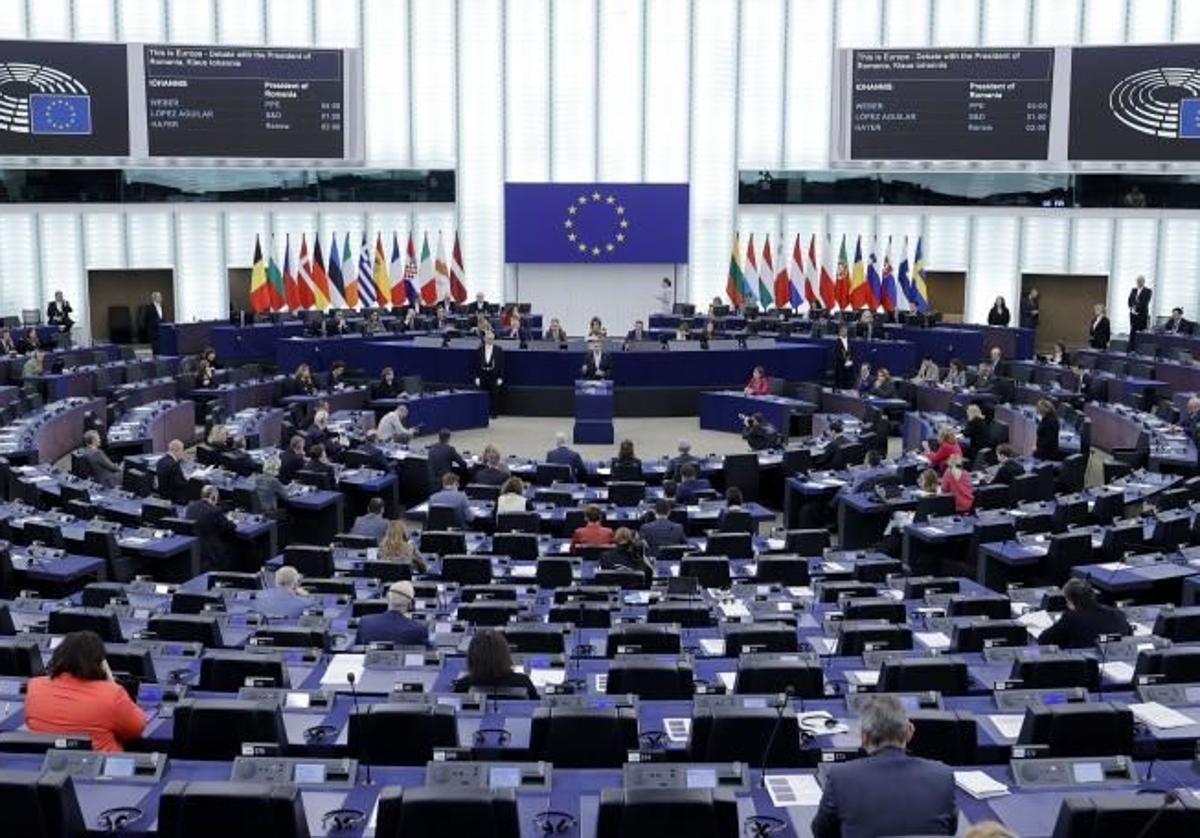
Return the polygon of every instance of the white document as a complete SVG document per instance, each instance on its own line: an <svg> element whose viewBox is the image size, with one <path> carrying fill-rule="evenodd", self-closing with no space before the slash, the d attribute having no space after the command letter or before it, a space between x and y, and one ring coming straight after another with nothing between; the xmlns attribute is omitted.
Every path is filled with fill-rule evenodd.
<svg viewBox="0 0 1200 838"><path fill-rule="evenodd" d="M1055 621L1054 617L1048 612L1043 610L1028 611L1017 618L1017 621L1023 625L1032 632L1040 632L1050 627Z"/></svg>
<svg viewBox="0 0 1200 838"><path fill-rule="evenodd" d="M786 601L780 601L775 603L776 612L789 613L794 612L794 607L793 603Z"/></svg>
<svg viewBox="0 0 1200 838"><path fill-rule="evenodd" d="M1107 678L1110 682L1120 684L1131 683L1134 675L1134 666L1125 661L1111 661L1101 664L1100 668L1103 676L1107 676Z"/></svg>
<svg viewBox="0 0 1200 838"><path fill-rule="evenodd" d="M748 608L745 603L739 600L724 602L720 603L719 607L723 615L727 618L748 618L751 616Z"/></svg>
<svg viewBox="0 0 1200 838"><path fill-rule="evenodd" d="M1128 569L1131 566L1123 562L1117 561L1119 562L1113 562L1101 563L1096 566L1102 569L1112 572Z"/></svg>
<svg viewBox="0 0 1200 838"><path fill-rule="evenodd" d="M822 795L822 791L813 774L792 774L790 775L767 775L764 779L772 805L779 808L794 806L818 806Z"/></svg>
<svg viewBox="0 0 1200 838"><path fill-rule="evenodd" d="M1006 795L1010 793L1006 785L994 779L984 772L977 770L970 771L954 771L955 784L965 792L977 799L984 799Z"/></svg>
<svg viewBox="0 0 1200 838"><path fill-rule="evenodd" d="M726 648L725 642L723 638L701 638L699 642L700 648L704 655L712 657L719 657L724 656Z"/></svg>
<svg viewBox="0 0 1200 838"><path fill-rule="evenodd" d="M808 586L791 586L786 589L789 595L796 598L801 599L807 598L811 599L813 595L812 587Z"/></svg>
<svg viewBox="0 0 1200 838"><path fill-rule="evenodd" d="M728 693L733 693L735 688L736 676L736 672L720 672L716 674Z"/></svg>
<svg viewBox="0 0 1200 838"><path fill-rule="evenodd" d="M1183 713L1155 702L1129 704L1129 708L1135 717L1141 721L1153 727L1165 730L1193 725L1197 722Z"/></svg>
<svg viewBox="0 0 1200 838"><path fill-rule="evenodd" d="M812 646L813 650L819 654L831 655L835 653L837 648L837 642L836 638L824 637L810 637L807 642Z"/></svg>
<svg viewBox="0 0 1200 838"><path fill-rule="evenodd" d="M663 722L665 731L668 741L674 744L686 745L690 739L691 723L691 718L664 718Z"/></svg>
<svg viewBox="0 0 1200 838"><path fill-rule="evenodd" d="M768 549L772 551L780 551L786 548L786 542L784 539L774 538L768 538L767 543Z"/></svg>
<svg viewBox="0 0 1200 838"><path fill-rule="evenodd" d="M560 685L564 682L566 674L566 670L561 668L532 668L528 674L534 686L540 690L551 684L556 686Z"/></svg>
<svg viewBox="0 0 1200 838"><path fill-rule="evenodd" d="M950 648L951 644L951 639L943 632L915 632L914 635L919 642L927 648L941 650Z"/></svg>
<svg viewBox="0 0 1200 838"><path fill-rule="evenodd" d="M1017 714L998 714L996 715L988 715L987 717L1004 738L1015 740L1019 735L1023 724L1024 716Z"/></svg>
<svg viewBox="0 0 1200 838"><path fill-rule="evenodd" d="M879 670L849 670L846 674L849 682L858 686L877 686L879 679Z"/></svg>
<svg viewBox="0 0 1200 838"><path fill-rule="evenodd" d="M509 567L509 576L513 578L518 578L531 579L536 577L537 569L535 564L530 563L526 564L514 564Z"/></svg>
<svg viewBox="0 0 1200 838"><path fill-rule="evenodd" d="M597 692L603 694L607 692L607 681L608 677L607 673L600 673L595 675L595 686Z"/></svg>
<svg viewBox="0 0 1200 838"><path fill-rule="evenodd" d="M335 654L330 661L320 681L322 686L336 686L348 684L347 674L354 673L356 681L361 681L364 669L365 654Z"/></svg>

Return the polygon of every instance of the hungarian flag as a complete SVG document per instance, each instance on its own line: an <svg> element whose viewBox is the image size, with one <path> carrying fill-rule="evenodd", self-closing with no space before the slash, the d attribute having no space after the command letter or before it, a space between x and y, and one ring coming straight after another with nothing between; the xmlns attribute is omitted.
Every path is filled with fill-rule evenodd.
<svg viewBox="0 0 1200 838"><path fill-rule="evenodd" d="M283 270L283 279L284 291L287 307L292 311L298 311L302 306L301 297L296 277L292 271L292 261L290 243L290 233L285 236L285 248Z"/></svg>
<svg viewBox="0 0 1200 838"><path fill-rule="evenodd" d="M774 302L777 308L783 308L791 305L789 287L789 262L781 238L773 287L774 297Z"/></svg>
<svg viewBox="0 0 1200 838"><path fill-rule="evenodd" d="M252 310L257 313L267 312L270 307L270 293L267 280L266 268L259 238L256 234L256 241L254 250L252 268L250 276L250 289L249 300Z"/></svg>
<svg viewBox="0 0 1200 838"><path fill-rule="evenodd" d="M271 308L275 311L282 310L286 303L285 288L282 274L275 257L274 241L272 237L272 245L266 270L266 274Z"/></svg>
<svg viewBox="0 0 1200 838"><path fill-rule="evenodd" d="M315 239L311 272L312 281L315 290L316 306L325 312L330 306L329 283L324 262L319 234L315 234Z"/></svg>
<svg viewBox="0 0 1200 838"><path fill-rule="evenodd" d="M397 233L393 229L393 244L389 269L391 286L390 301L393 306L401 306L405 304L406 300L404 280L404 265L401 256Z"/></svg>
<svg viewBox="0 0 1200 838"><path fill-rule="evenodd" d="M891 239L889 235L883 259L880 296L881 305L886 313L891 314L897 309L897 291L891 255Z"/></svg>
<svg viewBox="0 0 1200 838"><path fill-rule="evenodd" d="M306 235L302 233L302 241L299 254L298 283L300 305L306 309L312 309L316 302L316 295L311 274L312 268L307 246Z"/></svg>
<svg viewBox="0 0 1200 838"><path fill-rule="evenodd" d="M854 261L850 281L850 293L849 300L851 308L855 309L870 308L870 294L866 276L862 250L861 233L856 240Z"/></svg>
<svg viewBox="0 0 1200 838"><path fill-rule="evenodd" d="M759 306L764 310L768 310L773 300L772 290L774 278L773 258L770 246L769 234L765 237L762 255L762 259L759 266L758 287Z"/></svg>
<svg viewBox="0 0 1200 838"><path fill-rule="evenodd" d="M421 299L424 304L431 306L437 304L438 298L436 276L434 271L433 258L429 246L427 232L424 232L418 271L418 283Z"/></svg>
<svg viewBox="0 0 1200 838"><path fill-rule="evenodd" d="M335 308L346 308L344 275L341 266L338 241L335 233L333 233L331 242L328 269L328 277L331 306Z"/></svg>
<svg viewBox="0 0 1200 838"><path fill-rule="evenodd" d="M372 272L371 261L371 254L366 231L361 235L357 277L359 300L364 307L374 306L376 302L376 289Z"/></svg>
<svg viewBox="0 0 1200 838"><path fill-rule="evenodd" d="M838 255L835 284L835 302L841 310L847 310L850 305L850 271L846 245L846 236L843 234Z"/></svg>
<svg viewBox="0 0 1200 838"><path fill-rule="evenodd" d="M823 306L827 309L832 309L837 304L836 287L832 274L829 267L833 259L833 252L831 239L828 233L826 239L825 258L820 262L819 281L819 293Z"/></svg>
<svg viewBox="0 0 1200 838"><path fill-rule="evenodd" d="M450 273L450 295L455 302L460 304L466 301L468 293L465 283L465 273L458 231L456 230L451 254Z"/></svg>
<svg viewBox="0 0 1200 838"><path fill-rule="evenodd" d="M815 287L818 281L819 269L817 259L816 236L814 232L810 238L807 260L804 265L804 296L809 306L821 306Z"/></svg>
<svg viewBox="0 0 1200 838"><path fill-rule="evenodd" d="M388 272L388 265L381 237L381 233L377 232L373 261L373 271L375 286L377 294L376 305L385 306L390 303L391 291L390 279Z"/></svg>
<svg viewBox="0 0 1200 838"><path fill-rule="evenodd" d="M437 296L439 301L449 299L450 277L442 233L438 231L437 248L434 266L437 285Z"/></svg>
<svg viewBox="0 0 1200 838"><path fill-rule="evenodd" d="M416 284L418 273L415 244L413 234L410 229L406 249L405 264L403 276L403 295L408 305L416 306L419 304L419 295Z"/></svg>
<svg viewBox="0 0 1200 838"><path fill-rule="evenodd" d="M800 311L804 303L804 298L800 289L807 285L808 278L798 232L794 240L791 259L788 267L789 301L794 310Z"/></svg>
<svg viewBox="0 0 1200 838"><path fill-rule="evenodd" d="M744 301L743 289L744 285L744 277L741 264L740 249L740 234L735 232L726 287L726 295L735 308L741 308Z"/></svg>

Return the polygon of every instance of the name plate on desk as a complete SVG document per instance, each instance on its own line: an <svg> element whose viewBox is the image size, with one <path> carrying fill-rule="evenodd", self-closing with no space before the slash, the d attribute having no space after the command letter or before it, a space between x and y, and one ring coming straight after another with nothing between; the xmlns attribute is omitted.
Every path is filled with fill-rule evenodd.
<svg viewBox="0 0 1200 838"><path fill-rule="evenodd" d="M391 669L422 668L428 666L438 666L440 662L440 657L437 652L371 649L366 652L364 659L364 669Z"/></svg>
<svg viewBox="0 0 1200 838"><path fill-rule="evenodd" d="M236 782L259 782L277 784L293 784L305 786L319 786L329 788L353 788L357 773L358 761L350 758L334 759L239 756L235 757L229 779Z"/></svg>
<svg viewBox="0 0 1200 838"><path fill-rule="evenodd" d="M128 640L128 646L142 650L148 650L152 656L199 658L203 651L203 644L198 642L182 642L164 641L152 639L135 639Z"/></svg>
<svg viewBox="0 0 1200 838"><path fill-rule="evenodd" d="M1124 785L1140 782L1132 759L1124 756L1110 757L1013 759L1009 765L1018 787L1086 787L1112 785Z"/></svg>
<svg viewBox="0 0 1200 838"><path fill-rule="evenodd" d="M1135 660L1141 652L1169 648L1173 643L1168 639L1152 635L1136 637L1121 637L1117 639L1098 643L1098 647L1104 660Z"/></svg>
<svg viewBox="0 0 1200 838"><path fill-rule="evenodd" d="M558 709L570 710L591 709L621 709L628 708L636 710L638 706L638 699L634 694L616 695L597 695L569 694L545 692L541 700L541 705Z"/></svg>
<svg viewBox="0 0 1200 838"><path fill-rule="evenodd" d="M845 702L848 710L854 713L861 713L867 702L880 695L886 694L898 699L908 712L913 712L924 709L943 710L942 695L936 691L923 691L925 692L865 693L850 693L845 696Z"/></svg>
<svg viewBox="0 0 1200 838"><path fill-rule="evenodd" d="M707 764L643 763L627 763L622 771L624 789L664 788L671 789L710 789L721 788L739 791L749 789L749 768L743 763Z"/></svg>
<svg viewBox="0 0 1200 838"><path fill-rule="evenodd" d="M468 694L437 695L421 692L408 691L394 687L389 696L389 703L419 704L425 706L447 706L460 711L478 711L482 709L484 698L478 694Z"/></svg>
<svg viewBox="0 0 1200 838"><path fill-rule="evenodd" d="M287 710L309 710L324 713L332 706L332 693L324 690L295 690L272 687L241 687L238 693L238 699L253 700L273 704Z"/></svg>
<svg viewBox="0 0 1200 838"><path fill-rule="evenodd" d="M548 762L510 763L479 761L435 761L427 764L426 786L441 788L471 788L548 790L551 785L553 766Z"/></svg>
<svg viewBox="0 0 1200 838"><path fill-rule="evenodd" d="M1086 689L1078 687L1055 689L1025 689L1018 686L1007 686L1013 682L998 682L995 686L993 698L997 708L1003 710L1022 710L1059 704L1085 702L1089 699Z"/></svg>
<svg viewBox="0 0 1200 838"><path fill-rule="evenodd" d="M43 764L43 771L69 774L72 778L99 781L154 784L160 781L168 759L164 753L104 753L89 751L50 749L46 754Z"/></svg>
<svg viewBox="0 0 1200 838"><path fill-rule="evenodd" d="M1200 704L1200 683L1140 683L1135 688L1138 695L1142 702L1156 702L1168 706Z"/></svg>

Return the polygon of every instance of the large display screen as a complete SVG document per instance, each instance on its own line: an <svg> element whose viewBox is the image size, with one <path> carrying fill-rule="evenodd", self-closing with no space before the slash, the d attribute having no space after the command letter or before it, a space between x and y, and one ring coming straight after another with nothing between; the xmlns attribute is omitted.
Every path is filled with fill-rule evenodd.
<svg viewBox="0 0 1200 838"><path fill-rule="evenodd" d="M855 160L1045 160L1048 154L1055 50L1049 48L1013 49L964 48L960 49L854 50L851 57L851 93L849 103L849 158Z"/></svg>
<svg viewBox="0 0 1200 838"><path fill-rule="evenodd" d="M1069 159L1095 161L1142 160L1165 161L1200 161L1200 45L1157 45L1151 46L1094 47L1073 49L1071 63Z"/></svg>
<svg viewBox="0 0 1200 838"><path fill-rule="evenodd" d="M0 41L0 156L52 157L57 156L125 157L130 153L129 106L126 49L124 45L27 41Z"/></svg>
<svg viewBox="0 0 1200 838"><path fill-rule="evenodd" d="M346 155L345 55L343 51L296 48L148 45L144 47L146 119L148 145L150 157L343 159Z"/></svg>

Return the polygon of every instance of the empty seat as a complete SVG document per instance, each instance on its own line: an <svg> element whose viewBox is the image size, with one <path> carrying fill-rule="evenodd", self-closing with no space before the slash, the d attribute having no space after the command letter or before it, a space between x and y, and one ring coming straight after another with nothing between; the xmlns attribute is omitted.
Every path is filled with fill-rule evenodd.
<svg viewBox="0 0 1200 838"><path fill-rule="evenodd" d="M115 612L100 608L75 607L60 609L49 614L48 631L52 634L61 635L81 631L93 631L105 642L121 642L123 638L118 617Z"/></svg>
<svg viewBox="0 0 1200 838"><path fill-rule="evenodd" d="M1009 619L1012 615L1011 602L1008 597L999 594L975 595L955 594L950 597L947 603L947 615L951 617L981 617L995 620Z"/></svg>
<svg viewBox="0 0 1200 838"><path fill-rule="evenodd" d="M803 556L781 555L777 556L767 555L760 555L757 561L754 582L761 584L779 584L785 586L804 586L810 584L809 560Z"/></svg>
<svg viewBox="0 0 1200 838"><path fill-rule="evenodd" d="M1047 745L1051 757L1069 757L1131 755L1133 747L1133 716L1128 707L1108 702L1062 704L1027 708L1017 744Z"/></svg>
<svg viewBox="0 0 1200 838"><path fill-rule="evenodd" d="M285 648L300 648L328 650L331 640L329 633L323 629L298 626L265 626L257 628L248 640L249 645L261 645Z"/></svg>
<svg viewBox="0 0 1200 838"><path fill-rule="evenodd" d="M604 789L601 793L595 838L661 838L668 835L685 835L691 838L740 838L740 823L737 800L729 790L661 788Z"/></svg>
<svg viewBox="0 0 1200 838"><path fill-rule="evenodd" d="M285 661L280 655L230 651L208 651L201 660L199 690L235 693L244 686L249 678L268 679L272 686L285 688L291 686Z"/></svg>
<svg viewBox="0 0 1200 838"><path fill-rule="evenodd" d="M678 654L681 650L681 640L679 631L672 625L634 624L627 624L613 627L607 632L605 656L611 658L618 654Z"/></svg>
<svg viewBox="0 0 1200 838"><path fill-rule="evenodd" d="M746 559L753 558L754 554L752 536L745 532L722 532L710 534L707 539L704 551L706 555L717 555L737 559Z"/></svg>
<svg viewBox="0 0 1200 838"><path fill-rule="evenodd" d="M909 752L915 756L935 760L951 765L972 765L978 762L978 742L977 723L974 714L965 711L919 710L910 714L910 721L914 728L914 734L908 745Z"/></svg>
<svg viewBox="0 0 1200 838"><path fill-rule="evenodd" d="M0 638L0 676L31 677L43 675L45 671L40 650L36 641L21 637Z"/></svg>
<svg viewBox="0 0 1200 838"><path fill-rule="evenodd" d="M379 794L376 838L406 838L410 836L477 836L481 838L520 838L521 832L515 793L512 789L497 789L440 785L433 787L386 787Z"/></svg>
<svg viewBox="0 0 1200 838"><path fill-rule="evenodd" d="M240 755L243 742L260 742L275 743L281 748L287 748L287 738L281 710L278 706L267 705L257 702L232 699L184 699L177 703L173 716L172 754L175 758L209 760L230 760Z"/></svg>
<svg viewBox="0 0 1200 838"><path fill-rule="evenodd" d="M0 811L4 812L5 834L22 838L83 838L87 833L72 778L64 773L49 772L45 773L0 769Z"/></svg>
<svg viewBox="0 0 1200 838"><path fill-rule="evenodd" d="M459 741L454 709L443 705L391 704L376 704L354 709L349 717L348 740L350 754L361 761L373 764L423 766L433 758L433 748L458 748Z"/></svg>
<svg viewBox="0 0 1200 838"><path fill-rule="evenodd" d="M1177 647L1173 648L1141 651L1136 661L1134 683L1142 676L1158 676L1157 680L1168 683L1193 683L1200 682L1200 648Z"/></svg>
<svg viewBox="0 0 1200 838"><path fill-rule="evenodd" d="M632 708L578 708L562 709L539 707L534 710L530 736L530 751L534 759L548 761L560 768L615 768L623 766L630 751L638 750L638 726L636 710Z"/></svg>
<svg viewBox="0 0 1200 838"><path fill-rule="evenodd" d="M692 577L697 579L701 587L717 589L728 589L731 584L730 568L728 559L723 556L707 556L703 557L689 557L681 560L679 573L679 577Z"/></svg>
<svg viewBox="0 0 1200 838"><path fill-rule="evenodd" d="M965 661L944 658L921 658L890 660L883 663L880 670L878 688L881 692L914 692L935 691L948 696L966 695L969 688L968 668Z"/></svg>
<svg viewBox="0 0 1200 838"><path fill-rule="evenodd" d="M607 676L606 693L612 695L633 694L644 700L682 700L691 699L694 693L693 672L690 663L632 658L628 659L616 658L610 665Z"/></svg>
<svg viewBox="0 0 1200 838"><path fill-rule="evenodd" d="M703 628L713 625L715 621L708 605L704 603L682 602L668 602L651 605L648 609L647 619L649 623L672 623L677 624L684 628Z"/></svg>
<svg viewBox="0 0 1200 838"><path fill-rule="evenodd" d="M487 556L461 555L446 555L442 557L441 578L446 581L456 582L463 585L474 584L486 585L492 581L492 571L491 558Z"/></svg>
<svg viewBox="0 0 1200 838"><path fill-rule="evenodd" d="M1100 687L1100 673L1099 662L1095 657L1063 654L1059 655L1043 653L1034 658L1014 660L1011 673L1012 678L1020 681L1023 688L1036 689L1082 687L1092 692Z"/></svg>
<svg viewBox="0 0 1200 838"><path fill-rule="evenodd" d="M744 657L739 661L734 691L740 694L771 694L786 693L790 689L793 696L803 699L818 699L824 697L824 684L823 669L819 662L793 654L765 654Z"/></svg>
<svg viewBox="0 0 1200 838"><path fill-rule="evenodd" d="M510 648L514 653L529 654L564 654L566 650L563 627L559 625L549 625L538 623L521 623L506 626L503 632Z"/></svg>
<svg viewBox="0 0 1200 838"><path fill-rule="evenodd" d="M954 625L951 643L953 649L959 652L980 652L985 648L993 646L1025 646L1030 637L1024 625L1014 620L977 620L967 624Z"/></svg>
<svg viewBox="0 0 1200 838"><path fill-rule="evenodd" d="M714 707L702 712L698 710L694 712L688 758L697 762L722 762L737 761L770 767L799 767L802 763L800 748L800 732L797 715L789 708L780 713L775 708Z"/></svg>
<svg viewBox="0 0 1200 838"><path fill-rule="evenodd" d="M1154 625L1153 634L1170 640L1177 643L1194 642L1200 640L1200 605L1160 610Z"/></svg>
<svg viewBox="0 0 1200 838"><path fill-rule="evenodd" d="M907 611L904 603L887 597L867 597L848 599L843 605L842 609L845 619L854 620L885 620L890 623L901 624L907 622Z"/></svg>
<svg viewBox="0 0 1200 838"><path fill-rule="evenodd" d="M725 657L737 657L746 653L773 652L796 652L799 648L796 627L786 623L775 623L760 622L744 624L733 623L724 625Z"/></svg>
<svg viewBox="0 0 1200 838"><path fill-rule="evenodd" d="M457 619L464 621L471 625L494 627L503 626L509 623L522 612L524 606L518 602L496 601L478 601L480 602L465 603L458 605L456 613Z"/></svg>
<svg viewBox="0 0 1200 838"><path fill-rule="evenodd" d="M146 626L156 639L179 642L199 642L210 648L219 648L224 645L218 619L214 616L205 614L189 615L159 615L151 617Z"/></svg>
<svg viewBox="0 0 1200 838"><path fill-rule="evenodd" d="M839 627L837 649L837 655L860 655L869 650L904 650L911 649L913 640L912 631L908 626L898 625L882 625L874 623L858 623L854 621L843 621Z"/></svg>
<svg viewBox="0 0 1200 838"><path fill-rule="evenodd" d="M157 835L163 838L208 838L215 835L236 836L249 829L276 838L306 838L310 835L300 790L296 785L238 781L171 781L165 787L159 800Z"/></svg>

